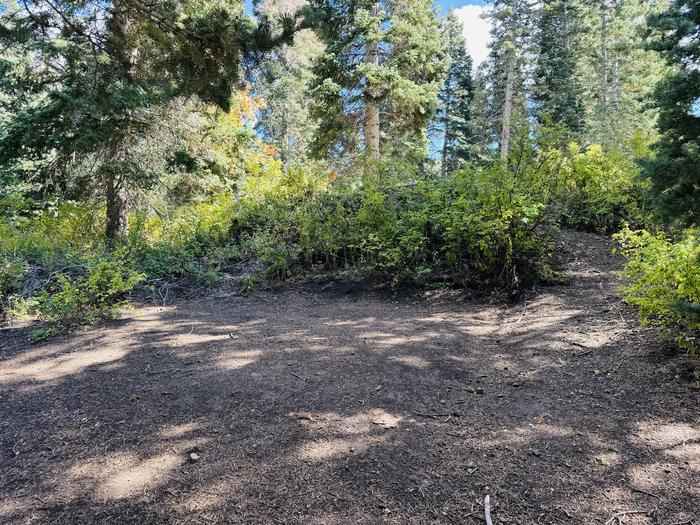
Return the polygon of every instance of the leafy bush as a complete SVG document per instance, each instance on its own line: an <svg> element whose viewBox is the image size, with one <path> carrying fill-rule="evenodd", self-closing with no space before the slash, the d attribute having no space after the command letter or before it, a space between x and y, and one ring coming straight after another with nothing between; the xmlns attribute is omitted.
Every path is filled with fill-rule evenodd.
<svg viewBox="0 0 700 525"><path fill-rule="evenodd" d="M622 253L629 259L623 274L631 281L625 288L626 298L628 302L638 307L641 322L658 324L665 330L666 334L677 342L681 347L691 351L698 351L698 333L700 329L700 237L697 229L686 230L677 240L673 240L663 233L653 233L645 230L633 231L627 228L615 236L620 244Z"/></svg>
<svg viewBox="0 0 700 525"><path fill-rule="evenodd" d="M64 273L59 273L56 278L45 287L39 296L33 309L42 319L66 328L81 324L92 324L101 319L117 315L119 307L123 305L122 297L145 279L145 275L125 266L121 260L102 258L88 263L84 272L74 276Z"/></svg>
<svg viewBox="0 0 700 525"><path fill-rule="evenodd" d="M335 180L322 171L290 170L244 179L235 209L232 232L243 253L261 257L276 275L284 277L303 271L349 269L387 279L394 284L406 281L423 283L439 280L461 285L479 284L511 289L516 288L522 278L540 275L545 271L550 225L547 220L546 205L536 195L537 191L527 191L527 179L499 166L485 170L469 169L448 177L432 178L398 163L381 163L370 167L360 174L343 176Z"/></svg>
<svg viewBox="0 0 700 525"><path fill-rule="evenodd" d="M639 167L634 157L616 151L606 151L598 145L593 145L583 150L577 143L571 143L566 149L548 151L541 170L557 181L559 186L555 200L560 206L561 222L574 227L604 233L610 233L618 230L627 222L641 227L649 221L648 200L649 182L641 180Z"/></svg>
<svg viewBox="0 0 700 525"><path fill-rule="evenodd" d="M60 328L65 328L84 323L93 323L102 318L114 315L117 308L123 304L123 296L143 280L143 275L133 269L117 256L105 256L106 250L102 233L104 214L100 208L89 204L65 203L55 208L47 209L24 216L17 216L0 220L0 316L18 312L34 314Z"/></svg>

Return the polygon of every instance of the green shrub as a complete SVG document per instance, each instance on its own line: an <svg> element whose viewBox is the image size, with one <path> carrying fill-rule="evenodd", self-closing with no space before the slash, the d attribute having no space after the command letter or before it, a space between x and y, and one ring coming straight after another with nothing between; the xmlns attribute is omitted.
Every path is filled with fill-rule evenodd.
<svg viewBox="0 0 700 525"><path fill-rule="evenodd" d="M583 150L579 145L572 143L566 149L549 151L541 170L557 182L559 186L554 200L560 208L561 222L574 227L601 233L610 233L618 230L627 222L641 227L649 222L648 196L649 182L641 179L639 166L635 158L615 151L605 151L600 145L593 145Z"/></svg>
<svg viewBox="0 0 700 525"><path fill-rule="evenodd" d="M654 233L643 230L634 232L626 228L615 236L628 262L623 272L630 282L625 288L626 301L638 307L640 319L647 324L652 323L660 325L668 336L675 340L681 347L690 351L698 351L698 333L700 329L700 237L697 229L686 230L676 241L663 233Z"/></svg>
<svg viewBox="0 0 700 525"><path fill-rule="evenodd" d="M509 289L517 288L521 279L540 276L546 268L551 225L547 219L547 206L538 196L539 190L527 190L528 178L497 166L486 170L469 169L444 178L432 178L399 164L386 162L365 168L363 173L335 178L323 172L296 170L249 177L241 182L241 193L235 207L232 232L244 255L261 257L275 275L284 277L307 271L350 269L365 275L376 276L392 283L446 281L461 285L478 284Z"/></svg>
<svg viewBox="0 0 700 525"><path fill-rule="evenodd" d="M101 258L91 262L85 267L85 272L74 275L60 273L43 289L33 309L42 319L65 328L69 328L81 324L93 324L99 320L117 315L119 307L124 305L123 299L124 295L145 279L145 275L137 272L126 266L118 259Z"/></svg>

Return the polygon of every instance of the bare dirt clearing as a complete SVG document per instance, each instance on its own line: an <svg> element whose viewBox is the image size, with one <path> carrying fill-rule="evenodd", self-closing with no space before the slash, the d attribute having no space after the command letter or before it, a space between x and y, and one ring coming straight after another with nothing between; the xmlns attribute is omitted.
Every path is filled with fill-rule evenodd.
<svg viewBox="0 0 700 525"><path fill-rule="evenodd" d="M231 298L210 297L167 307L139 308L122 321L31 346L26 343L27 328L0 329L0 523L127 523L364 524L483 523L483 496L490 494L494 523L605 523L618 512L621 524L700 524L700 393L688 389L688 362L670 354L655 331L640 328L617 294L618 280L610 273L621 266L604 239L589 234L567 234L561 247L570 279L565 284L543 288L513 308L437 297L394 299L330 288L320 293L296 288Z"/></svg>

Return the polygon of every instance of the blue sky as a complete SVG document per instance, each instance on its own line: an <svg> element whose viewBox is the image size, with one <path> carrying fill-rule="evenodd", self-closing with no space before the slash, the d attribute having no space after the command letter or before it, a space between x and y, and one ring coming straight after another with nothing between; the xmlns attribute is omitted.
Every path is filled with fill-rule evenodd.
<svg viewBox="0 0 700 525"><path fill-rule="evenodd" d="M483 13L488 9L489 1L485 0L436 0L435 5L439 7L444 14L450 9L454 9L458 17L464 26L464 34L468 50L473 59L476 67L485 60L488 53L489 33L490 26L488 22L482 18ZM252 0L244 0L248 10L252 9Z"/></svg>
<svg viewBox="0 0 700 525"><path fill-rule="evenodd" d="M488 9L490 2L483 0L437 0L435 4L439 6L445 11L453 8L457 16L464 26L464 34L468 50L473 59L476 66L480 65L486 58L488 54L488 46L490 39L490 25L488 21L483 19L482 16Z"/></svg>
<svg viewBox="0 0 700 525"><path fill-rule="evenodd" d="M488 5L489 2L482 0L443 0L442 2L436 2L447 9L452 8L458 8L467 5L477 5L481 6Z"/></svg>

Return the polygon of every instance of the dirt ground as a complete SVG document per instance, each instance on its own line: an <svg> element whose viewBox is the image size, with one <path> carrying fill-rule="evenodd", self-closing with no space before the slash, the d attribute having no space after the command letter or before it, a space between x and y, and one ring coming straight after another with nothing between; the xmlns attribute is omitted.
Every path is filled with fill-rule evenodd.
<svg viewBox="0 0 700 525"><path fill-rule="evenodd" d="M605 239L592 235L567 233L558 248L568 275L566 282L537 289L515 306L463 300L448 292L396 298L360 292L341 283L257 292L249 297L212 296L168 306L138 308L117 322L32 345L26 344L27 326L0 329L0 524L137 524L160 523L323 524L484 524L483 498L490 495L494 524L700 524L700 393L689 388L690 363L664 344L656 331L638 327L633 314L621 301L613 271L621 266Z"/></svg>

